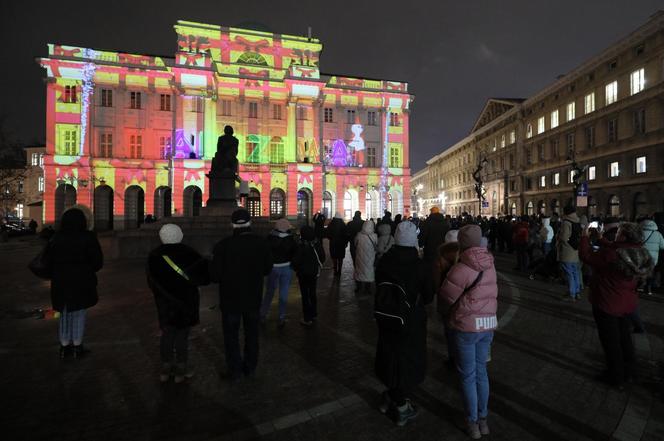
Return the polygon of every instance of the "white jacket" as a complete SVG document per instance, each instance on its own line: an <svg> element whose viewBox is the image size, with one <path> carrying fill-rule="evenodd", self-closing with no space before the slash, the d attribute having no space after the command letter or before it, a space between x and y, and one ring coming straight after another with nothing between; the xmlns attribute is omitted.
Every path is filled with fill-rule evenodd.
<svg viewBox="0 0 664 441"><path fill-rule="evenodd" d="M376 254L377 240L377 236L374 232L374 226L373 221L368 220L363 223L362 230L355 236L355 249L354 272L354 279L359 282L375 282L375 271L374 266Z"/></svg>
<svg viewBox="0 0 664 441"><path fill-rule="evenodd" d="M539 232L540 237L543 243L551 243L553 239L554 235L553 229L550 225L550 218L542 218L542 226Z"/></svg>

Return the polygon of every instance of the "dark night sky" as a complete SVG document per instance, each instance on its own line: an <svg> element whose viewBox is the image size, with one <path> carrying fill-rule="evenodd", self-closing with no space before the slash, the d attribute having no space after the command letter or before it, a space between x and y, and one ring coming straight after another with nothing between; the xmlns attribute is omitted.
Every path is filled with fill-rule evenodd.
<svg viewBox="0 0 664 441"><path fill-rule="evenodd" d="M274 32L305 35L309 25L324 44L321 65L322 72L407 81L416 97L411 118L411 165L413 172L422 168L426 160L454 143L467 134L488 97L527 97L641 25L658 9L664 9L663 0L584 0L420 1L365 0L345 1L292 0L182 1L109 0L102 2L64 1L53 2L2 1L0 5L0 31L2 35L0 78L0 115L5 114L16 137L27 143L43 142L45 119L43 72L33 60L35 56L46 55L48 42L131 52L173 56L176 46L173 24L180 19L232 26L250 22L261 23Z"/></svg>

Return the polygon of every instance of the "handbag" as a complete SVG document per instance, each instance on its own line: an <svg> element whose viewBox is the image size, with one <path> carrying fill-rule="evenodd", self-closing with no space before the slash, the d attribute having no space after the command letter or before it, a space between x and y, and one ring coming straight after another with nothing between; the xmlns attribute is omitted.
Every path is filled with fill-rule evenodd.
<svg viewBox="0 0 664 441"><path fill-rule="evenodd" d="M28 263L28 267L33 274L38 277L47 280L51 279L52 275L52 270L48 254L49 243L37 254L38 255Z"/></svg>

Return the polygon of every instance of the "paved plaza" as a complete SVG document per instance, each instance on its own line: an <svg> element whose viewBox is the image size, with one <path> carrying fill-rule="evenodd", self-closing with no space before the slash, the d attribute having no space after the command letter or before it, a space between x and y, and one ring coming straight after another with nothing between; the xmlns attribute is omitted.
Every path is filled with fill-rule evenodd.
<svg viewBox="0 0 664 441"><path fill-rule="evenodd" d="M439 320L430 309L428 377L412 396L421 413L415 421L400 429L375 409L382 388L372 373L377 332L372 315L372 297L354 295L350 255L346 259L341 280L333 279L330 268L323 271L319 284L319 321L311 330L299 325L301 306L297 282L293 279L289 301L289 321L283 330L277 329L275 298L273 313L262 333L257 378L236 383L226 381L223 342L216 284L201 289L201 323L191 335L191 362L197 375L188 383L160 385L158 378L159 357L157 316L151 292L147 288L143 261L108 261L98 275L100 303L89 311L86 341L93 353L83 360L58 360L57 319L36 317L32 310L49 306L49 284L32 276L25 265L38 251L41 243L31 238L0 244L0 406L0 432L3 440L250 440L464 440L462 403L456 374L444 366L446 349ZM491 385L490 420L493 440L664 440L664 405L662 394L664 351L664 296L641 297L641 310L648 334L635 336L639 361L639 379L621 392L592 380L603 367L603 357L587 299L575 304L560 302L563 286L528 279L512 271L514 257L505 253L495 256L499 275L499 328L495 336L489 370Z"/></svg>

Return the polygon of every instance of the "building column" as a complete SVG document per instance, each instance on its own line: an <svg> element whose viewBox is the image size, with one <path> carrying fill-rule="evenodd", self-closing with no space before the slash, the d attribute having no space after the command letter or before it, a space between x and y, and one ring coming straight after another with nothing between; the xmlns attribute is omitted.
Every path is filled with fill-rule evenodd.
<svg viewBox="0 0 664 441"><path fill-rule="evenodd" d="M216 112L216 101L209 98L205 98L204 116L203 141L203 150L201 153L201 157L205 159L209 159L213 158L216 152L216 143L218 136L216 133L217 129Z"/></svg>
<svg viewBox="0 0 664 441"><path fill-rule="evenodd" d="M284 160L288 163L294 163L297 159L297 141L296 112L297 106L295 102L289 101L287 104L287 139L284 148Z"/></svg>

